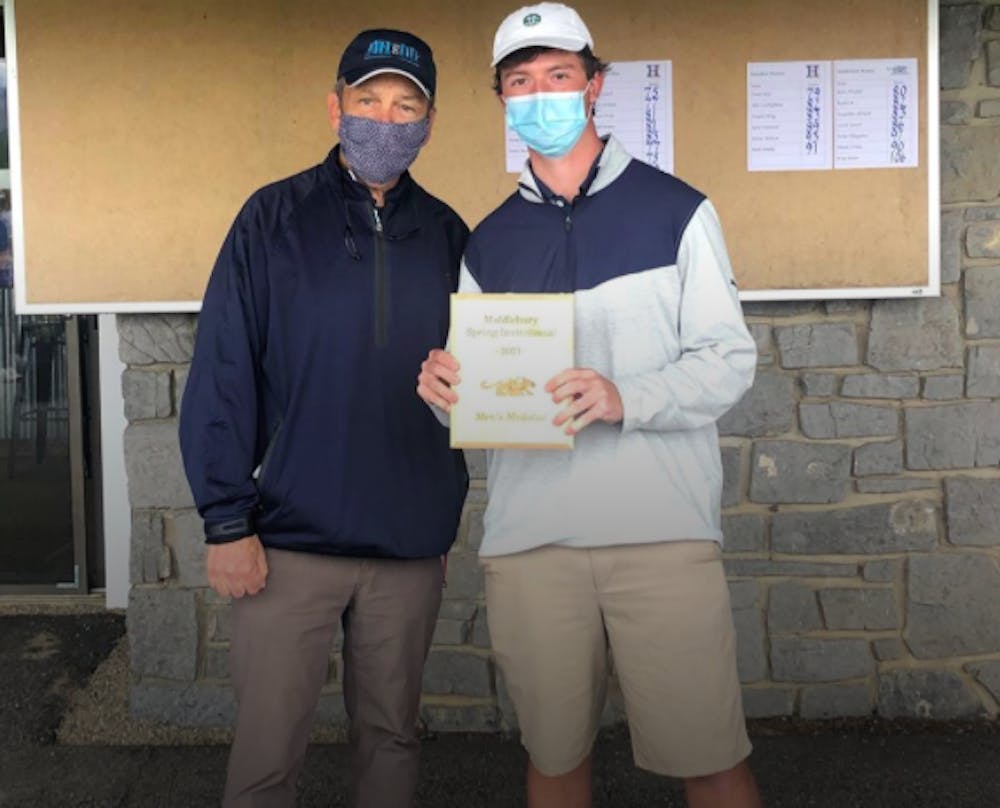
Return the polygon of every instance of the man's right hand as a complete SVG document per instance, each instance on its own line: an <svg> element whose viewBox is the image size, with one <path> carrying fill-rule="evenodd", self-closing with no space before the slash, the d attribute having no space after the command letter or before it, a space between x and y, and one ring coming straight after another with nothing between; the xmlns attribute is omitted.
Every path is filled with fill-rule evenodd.
<svg viewBox="0 0 1000 808"><path fill-rule="evenodd" d="M458 400L458 396L452 387L461 381L458 374L459 362L449 353L441 349L434 349L429 352L427 359L421 364L421 371L418 377L417 394L427 403L448 412Z"/></svg>
<svg viewBox="0 0 1000 808"><path fill-rule="evenodd" d="M237 598L247 595L255 595L264 588L268 569L264 550L257 535L251 535L237 541L207 545L206 570L209 584L220 596Z"/></svg>

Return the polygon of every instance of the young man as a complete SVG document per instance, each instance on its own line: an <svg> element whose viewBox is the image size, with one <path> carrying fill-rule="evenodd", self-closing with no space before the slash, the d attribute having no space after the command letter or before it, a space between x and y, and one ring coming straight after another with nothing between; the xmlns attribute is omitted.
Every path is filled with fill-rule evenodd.
<svg viewBox="0 0 1000 808"><path fill-rule="evenodd" d="M476 228L466 250L459 290L467 292L575 292L577 366L555 375L544 388L563 408L553 422L576 436L573 452L497 450L488 457L489 498L482 546L489 624L495 654L514 703L530 760L527 779L528 804L534 808L590 805L590 755L604 701L610 649L625 701L636 763L654 772L684 778L689 805L750 808L760 803L746 760L750 750L742 709L728 592L720 558L721 461L715 422L752 384L757 352L743 320L716 212L699 191L628 156L614 138L599 138L592 113L602 88L604 64L593 55L591 34L575 11L559 3L520 8L500 24L494 43L495 86L510 124L527 144L530 157L516 192ZM443 415L456 401L460 369L453 355L434 349L422 365L417 392Z"/></svg>
<svg viewBox="0 0 1000 808"><path fill-rule="evenodd" d="M429 349L445 340L448 324L448 294L454 289L467 229L454 211L419 187L406 171L431 133L436 74L431 52L423 40L399 30L373 30L360 33L345 50L328 104L329 121L340 142L322 164L256 191L241 211L225 241L207 287L181 417L181 442L187 474L206 529L208 581L221 596L232 596L231 671L240 706L224 799L225 806L293 806L297 779L338 626L343 626L344 696L350 723L354 807L391 808L411 806L418 771L416 724L423 669L441 599L442 561L454 538L468 483L463 461L412 388L413 372Z"/></svg>

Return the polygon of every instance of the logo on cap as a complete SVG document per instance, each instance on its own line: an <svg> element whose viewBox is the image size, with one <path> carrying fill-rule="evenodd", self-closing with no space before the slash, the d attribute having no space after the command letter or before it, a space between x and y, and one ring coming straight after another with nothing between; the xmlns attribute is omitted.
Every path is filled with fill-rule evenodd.
<svg viewBox="0 0 1000 808"><path fill-rule="evenodd" d="M539 24L541 21L541 16L536 13L526 15L523 19L523 24L526 26L533 26Z"/></svg>
<svg viewBox="0 0 1000 808"><path fill-rule="evenodd" d="M405 44L383 40L373 40L369 45L364 58L367 60L377 58L398 57L415 65L419 65L420 59L420 55L416 49Z"/></svg>

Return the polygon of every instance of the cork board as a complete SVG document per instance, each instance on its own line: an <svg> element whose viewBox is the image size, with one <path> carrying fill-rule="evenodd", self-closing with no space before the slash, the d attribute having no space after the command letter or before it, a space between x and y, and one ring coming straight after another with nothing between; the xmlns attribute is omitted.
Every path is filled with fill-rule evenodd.
<svg viewBox="0 0 1000 808"><path fill-rule="evenodd" d="M325 102L342 48L358 30L385 25L412 30L431 42L439 68L438 111L432 139L414 166L414 176L473 225L514 189L514 176L504 173L502 111L492 91L489 62L493 31L515 4L496 0L384 0L376 5L328 0L184 0L151 3L132 0L6 0L13 143L12 151L18 304L21 311L143 311L196 309L221 240L241 204L256 187L320 161L334 140L326 119ZM736 274L746 297L839 297L934 292L934 216L937 189L935 105L927 105L928 86L936 86L936 4L931 0L722 0L712 3L580 0L575 4L594 32L597 54L607 60L672 59L676 173L711 196L722 218ZM746 169L746 62L755 61L917 57L920 69L919 168L750 174Z"/></svg>

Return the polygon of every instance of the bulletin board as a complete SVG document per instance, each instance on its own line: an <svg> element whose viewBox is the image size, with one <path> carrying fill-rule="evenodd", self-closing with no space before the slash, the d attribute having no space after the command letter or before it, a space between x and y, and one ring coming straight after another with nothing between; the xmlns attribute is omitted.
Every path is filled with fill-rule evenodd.
<svg viewBox="0 0 1000 808"><path fill-rule="evenodd" d="M17 304L20 313L196 310L217 251L236 212L255 188L321 161L334 141L324 106L342 50L355 33L370 26L411 29L432 44L439 69L437 111L432 138L413 168L414 176L474 225L515 188L515 177L504 172L502 110L490 87L492 33L514 4L495 0L383 0L379 4L323 0L89 0L5 0ZM711 198L719 213L744 299L882 297L938 293L937 3L932 0L721 0L704 4L684 0L579 0L574 4L593 31L596 53L605 60L671 59L673 66L675 171ZM916 168L810 172L747 172L746 64L755 61L864 59L917 58L919 67L919 160Z"/></svg>

